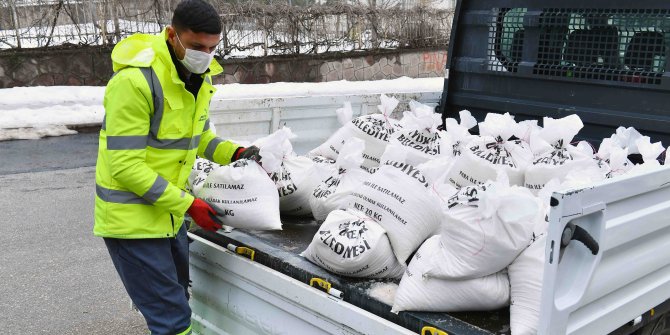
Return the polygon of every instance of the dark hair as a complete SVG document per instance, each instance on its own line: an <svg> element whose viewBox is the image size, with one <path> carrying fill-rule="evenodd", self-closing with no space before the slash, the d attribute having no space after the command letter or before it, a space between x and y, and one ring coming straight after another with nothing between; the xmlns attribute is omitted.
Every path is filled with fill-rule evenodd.
<svg viewBox="0 0 670 335"><path fill-rule="evenodd" d="M174 12L171 25L178 31L190 30L196 33L220 34L222 31L222 27L221 20L215 8L208 2L201 0L182 0L177 6Z"/></svg>

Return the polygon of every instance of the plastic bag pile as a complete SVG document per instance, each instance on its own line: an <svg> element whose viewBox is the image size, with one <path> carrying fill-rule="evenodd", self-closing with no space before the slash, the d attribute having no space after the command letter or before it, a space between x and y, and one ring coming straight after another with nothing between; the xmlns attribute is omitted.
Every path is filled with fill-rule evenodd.
<svg viewBox="0 0 670 335"><path fill-rule="evenodd" d="M330 272L347 277L401 279L390 310L449 312L494 310L510 305L512 335L537 334L541 288L545 258L548 205L550 194L559 189L584 187L605 179L646 172L663 166L659 159L667 153L660 142L655 143L632 128L621 127L610 137L602 140L597 150L588 142L574 142L584 125L577 114L558 119L544 117L541 127L537 121L518 122L509 114L488 114L480 124L466 111L460 111L459 120L447 118L445 130L438 130L441 120L431 107L412 101L400 120L390 117L400 102L382 94L379 113L355 117L349 102L335 112L342 126L325 142L305 156L297 156L291 147L292 133L287 127L254 142L261 150L262 162L239 161L224 167L198 159L189 180L188 189L215 207L226 225L246 229L281 229L280 214L314 218L321 224L310 245L301 255ZM479 130L478 136L470 133L475 125Z"/></svg>

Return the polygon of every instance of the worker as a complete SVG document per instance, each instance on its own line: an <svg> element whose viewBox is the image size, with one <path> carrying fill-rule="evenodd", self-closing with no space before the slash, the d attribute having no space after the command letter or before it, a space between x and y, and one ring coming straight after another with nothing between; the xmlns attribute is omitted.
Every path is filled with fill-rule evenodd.
<svg viewBox="0 0 670 335"><path fill-rule="evenodd" d="M210 129L209 105L215 90L211 77L222 72L222 67L212 58L221 39L222 25L218 14L210 4L202 0L183 0L176 6L170 26L157 35L135 34L121 41L112 51L114 74L106 88L104 99L105 115L100 133L96 173L95 221L94 235L103 237L114 265L129 296L144 317L151 334L191 334L191 310L188 303L189 268L186 229L183 219L186 212L202 229L213 231L221 228L216 211L201 199L196 199L185 190L185 185L197 155L220 164L226 164L239 159L253 159L260 162L259 149L253 146L246 148L221 139Z"/></svg>

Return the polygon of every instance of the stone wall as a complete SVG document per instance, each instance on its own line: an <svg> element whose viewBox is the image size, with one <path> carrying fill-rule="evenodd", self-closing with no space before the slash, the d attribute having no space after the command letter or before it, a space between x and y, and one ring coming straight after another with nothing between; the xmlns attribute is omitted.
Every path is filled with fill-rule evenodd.
<svg viewBox="0 0 670 335"><path fill-rule="evenodd" d="M73 47L67 48L42 50L38 49L30 50L8 50L0 53L0 88L5 88L19 86L52 86L56 85L73 86L85 85L90 86L98 86L106 84L112 73L112 68L110 56L111 48L93 47Z"/></svg>
<svg viewBox="0 0 670 335"><path fill-rule="evenodd" d="M357 81L385 79L390 79L406 76L415 78L443 76L446 62L446 51L438 50L404 50L391 52L380 52L357 55L306 56L286 58L280 57L221 61L224 68L224 75L215 77L215 83L243 83L248 84L278 82L317 82L341 80ZM11 50L0 53L0 88L20 86L87 85L96 86L105 85L112 74L112 69L110 57L111 49L102 47L74 47L70 48L41 50Z"/></svg>
<svg viewBox="0 0 670 335"><path fill-rule="evenodd" d="M288 82L317 82L343 80L356 81L390 79L406 76L415 78L443 76L446 62L446 51L425 50L421 51L411 50L400 51L354 56L349 55L336 58L321 57L317 59L311 58L283 59L248 61L224 61L224 83L251 83Z"/></svg>

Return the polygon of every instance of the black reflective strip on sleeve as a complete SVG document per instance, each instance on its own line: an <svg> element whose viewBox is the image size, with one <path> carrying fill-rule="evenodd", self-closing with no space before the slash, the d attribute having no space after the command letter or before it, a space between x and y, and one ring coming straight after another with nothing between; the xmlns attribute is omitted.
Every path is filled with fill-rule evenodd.
<svg viewBox="0 0 670 335"><path fill-rule="evenodd" d="M210 129L210 121L208 118L205 122L204 128L203 131L204 132Z"/></svg>
<svg viewBox="0 0 670 335"><path fill-rule="evenodd" d="M145 135L138 136L107 136L106 140L107 142L107 150L137 150L146 148L147 144L148 137Z"/></svg>
<svg viewBox="0 0 670 335"><path fill-rule="evenodd" d="M158 201L158 200L165 191L168 185L168 181L159 175L156 179L154 183L151 187L142 197L148 201L153 204Z"/></svg>
<svg viewBox="0 0 670 335"><path fill-rule="evenodd" d="M208 144L205 150L204 155L208 160L214 161L214 154L219 144L223 142L223 140L222 139L217 137L217 138L212 139Z"/></svg>
<svg viewBox="0 0 670 335"><path fill-rule="evenodd" d="M132 192L118 190L114 190L106 188L96 184L96 195L101 199L106 202L125 204L135 204L152 205L148 201L139 196Z"/></svg>

